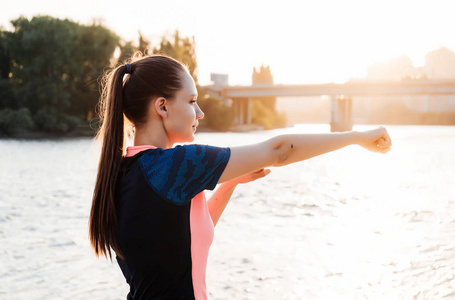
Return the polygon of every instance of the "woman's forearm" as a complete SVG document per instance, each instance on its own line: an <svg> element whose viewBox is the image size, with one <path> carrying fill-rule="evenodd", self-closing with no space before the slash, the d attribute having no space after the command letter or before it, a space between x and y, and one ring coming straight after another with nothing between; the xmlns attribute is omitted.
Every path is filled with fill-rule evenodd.
<svg viewBox="0 0 455 300"><path fill-rule="evenodd" d="M359 144L360 140L359 133L354 131L349 132L320 134L299 134L283 135L272 139L271 142L273 146L279 152L277 162L273 166L281 166L301 161L326 153L334 151L353 144Z"/></svg>
<svg viewBox="0 0 455 300"><path fill-rule="evenodd" d="M214 225L215 227L219 220L229 201L234 191L237 184L233 182L226 182L218 187L218 188L208 201L208 208Z"/></svg>

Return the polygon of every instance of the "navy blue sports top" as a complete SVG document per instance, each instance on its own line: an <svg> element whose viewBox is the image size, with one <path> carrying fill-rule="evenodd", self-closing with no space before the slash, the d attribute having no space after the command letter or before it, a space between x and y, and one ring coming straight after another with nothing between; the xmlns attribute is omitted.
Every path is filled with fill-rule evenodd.
<svg viewBox="0 0 455 300"><path fill-rule="evenodd" d="M116 258L130 288L127 299L206 299L205 273L208 251L213 238L213 224L209 214L203 191L205 189L214 189L230 158L230 149L199 145L184 145L165 150L146 145L147 150L139 151L133 147L128 148L127 156L122 159L122 179L116 196L118 221L118 239L125 259Z"/></svg>

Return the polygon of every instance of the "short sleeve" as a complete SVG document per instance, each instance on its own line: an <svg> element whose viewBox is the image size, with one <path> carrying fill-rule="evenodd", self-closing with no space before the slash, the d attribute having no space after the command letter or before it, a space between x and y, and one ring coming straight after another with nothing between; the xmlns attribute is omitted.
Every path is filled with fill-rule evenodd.
<svg viewBox="0 0 455 300"><path fill-rule="evenodd" d="M230 149L203 145L184 145L165 150L161 149L151 149L146 151L139 159L139 163L149 185L162 197L176 204L182 205L188 202L197 194L206 189L214 189L228 162L230 157Z"/></svg>

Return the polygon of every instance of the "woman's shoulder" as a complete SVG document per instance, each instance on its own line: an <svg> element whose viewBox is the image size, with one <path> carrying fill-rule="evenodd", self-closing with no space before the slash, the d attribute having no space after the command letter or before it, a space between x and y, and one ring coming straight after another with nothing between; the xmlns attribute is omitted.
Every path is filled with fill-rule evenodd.
<svg viewBox="0 0 455 300"><path fill-rule="evenodd" d="M190 163L191 165L210 164L208 165L216 164L219 160L228 162L230 155L230 149L213 146L198 144L185 144L183 145L178 145L172 148L167 149L157 148L144 150L138 154L137 153L139 162L143 167L156 168L175 169L182 165L186 167Z"/></svg>
<svg viewBox="0 0 455 300"><path fill-rule="evenodd" d="M209 154L214 152L219 153L217 152L229 151L229 147L222 147L200 144L184 144L182 145L177 145L172 148L165 149L161 148L153 148L147 149L141 152L141 155L157 156L161 156L182 155L194 155Z"/></svg>

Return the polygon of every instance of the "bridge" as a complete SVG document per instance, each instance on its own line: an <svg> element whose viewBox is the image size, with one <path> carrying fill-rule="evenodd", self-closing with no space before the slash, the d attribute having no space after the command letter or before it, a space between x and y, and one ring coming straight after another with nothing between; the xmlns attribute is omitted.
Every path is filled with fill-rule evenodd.
<svg viewBox="0 0 455 300"><path fill-rule="evenodd" d="M328 96L331 100L331 131L344 131L351 130L353 124L351 115L352 107L352 97L357 96L391 96L414 95L455 95L455 80L422 80L417 79L413 80L389 81L354 81L341 84L330 83L326 84L280 85L281 84L256 84L249 86L232 86L219 84L215 84L203 87L208 94L223 100L232 100L232 104L235 112L235 123L239 125L246 124L251 124L251 103L253 98L270 97L320 96Z"/></svg>

